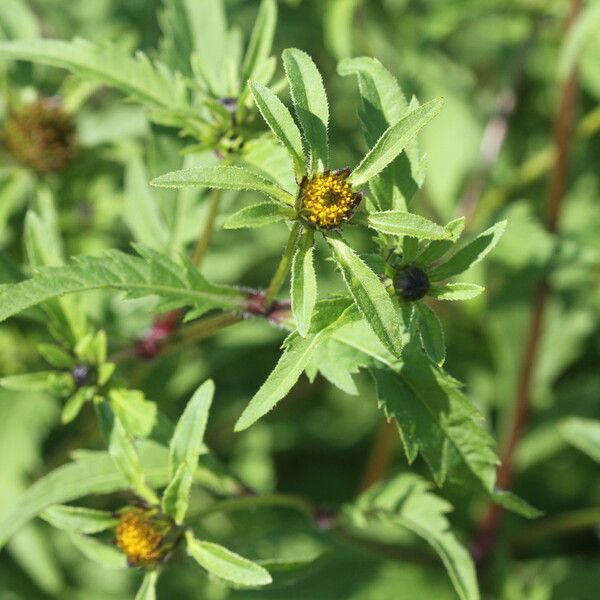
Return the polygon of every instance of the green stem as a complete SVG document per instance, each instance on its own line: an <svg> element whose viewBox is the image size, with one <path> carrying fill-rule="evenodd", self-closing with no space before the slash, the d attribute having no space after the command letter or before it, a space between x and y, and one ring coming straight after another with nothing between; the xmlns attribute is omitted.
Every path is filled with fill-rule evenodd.
<svg viewBox="0 0 600 600"><path fill-rule="evenodd" d="M298 236L300 231L300 224L295 222L290 233L288 240L281 259L276 271L272 278L270 283L265 292L265 299L264 297L265 306L269 306L277 294L280 290L286 279L291 267L293 258L297 245Z"/></svg>
<svg viewBox="0 0 600 600"><path fill-rule="evenodd" d="M192 254L191 261L196 266L200 265L204 257L210 243L213 234L215 221L219 211L221 193L221 189L213 189L204 226L199 236Z"/></svg>
<svg viewBox="0 0 600 600"><path fill-rule="evenodd" d="M273 494L269 495L251 495L228 499L217 502L205 509L188 515L188 520L193 520L202 519L213 514L225 512L231 512L248 509L261 508L286 508L294 510L304 515L312 521L314 516L313 507L309 502L298 496L281 494Z"/></svg>
<svg viewBox="0 0 600 600"><path fill-rule="evenodd" d="M516 546L526 546L543 538L588 528L594 527L600 525L600 507L594 507L570 512L545 519L528 527L512 538L511 543Z"/></svg>
<svg viewBox="0 0 600 600"><path fill-rule="evenodd" d="M181 343L197 342L212 336L221 330L227 327L235 324L241 321L242 317L238 314L226 312L228 313L219 313L194 322L189 325L182 328L175 334L172 337L166 345L165 350L169 349L174 345Z"/></svg>

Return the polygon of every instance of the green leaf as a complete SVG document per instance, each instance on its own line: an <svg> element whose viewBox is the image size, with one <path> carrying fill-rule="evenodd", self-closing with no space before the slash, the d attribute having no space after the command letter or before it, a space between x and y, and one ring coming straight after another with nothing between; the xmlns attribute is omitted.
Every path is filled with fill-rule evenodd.
<svg viewBox="0 0 600 600"><path fill-rule="evenodd" d="M126 167L125 178L125 203L123 215L123 219L133 234L135 241L162 252L166 251L169 241L169 232L155 196L155 191L151 189L148 183L149 177L143 162L139 156L134 156L129 161Z"/></svg>
<svg viewBox="0 0 600 600"><path fill-rule="evenodd" d="M0 522L0 548L4 546L7 540L27 522L49 506L68 502L92 494L106 494L129 488L129 482L116 467L111 457L105 452L85 452L79 453L75 461L57 468L34 483L19 499L12 509L5 511ZM140 458L148 484L154 487L165 486L169 479L168 454L165 448L151 442L147 442L140 446Z"/></svg>
<svg viewBox="0 0 600 600"><path fill-rule="evenodd" d="M62 375L54 371L40 371L42 372L29 373L7 376L0 379L0 387L14 391L26 392L43 391L48 391L53 389L56 384L57 380ZM68 381L69 375L64 373L65 382Z"/></svg>
<svg viewBox="0 0 600 600"><path fill-rule="evenodd" d="M187 92L183 79L179 76L168 71L164 65L156 66L142 53L138 52L134 58L112 46L98 46L82 39L77 39L71 42L37 39L38 40L6 42L0 43L0 58L26 60L66 69L87 80L117 88L132 98L152 108L166 108L170 110L189 110Z"/></svg>
<svg viewBox="0 0 600 600"><path fill-rule="evenodd" d="M137 257L114 250L107 251L102 257L77 257L64 267L55 267L43 269L31 279L18 283L0 287L0 321L39 303L66 294L96 289L110 288L127 291L131 297L157 295L162 299L165 310L170 310L187 305L205 311L214 308L240 309L245 301L244 293L231 288L209 284L195 268L186 268L148 249L138 248L144 257Z"/></svg>
<svg viewBox="0 0 600 600"><path fill-rule="evenodd" d="M246 429L275 407L278 402L287 395L302 373L309 362L317 346L319 339L319 334L313 334L303 338L299 335L287 346L272 372L245 409L235 425L235 432Z"/></svg>
<svg viewBox="0 0 600 600"><path fill-rule="evenodd" d="M157 409L156 404L145 399L143 392L136 390L132 390L121 388L118 389L114 388L109 391L109 396L111 407L128 434L134 437L143 438L147 437L155 426L157 418Z"/></svg>
<svg viewBox="0 0 600 600"><path fill-rule="evenodd" d="M43 344L38 344L37 349L40 354L49 364L58 369L69 369L74 366L74 357L68 352L62 348L54 344L41 343Z"/></svg>
<svg viewBox="0 0 600 600"><path fill-rule="evenodd" d="M72 543L83 553L85 557L100 565L104 568L109 570L124 569L127 567L126 557L114 547L101 542L94 538L76 533L70 533L69 537Z"/></svg>
<svg viewBox="0 0 600 600"><path fill-rule="evenodd" d="M452 248L461 234L464 228L465 220L463 216L448 223L445 228L450 234L450 239L440 240L435 240L429 243L417 257L414 262L418 267L425 268L431 263L436 261Z"/></svg>
<svg viewBox="0 0 600 600"><path fill-rule="evenodd" d="M44 510L40 515L40 517L55 527L61 530L83 534L92 534L107 530L115 526L118 521L111 512L87 508L62 505L53 505Z"/></svg>
<svg viewBox="0 0 600 600"><path fill-rule="evenodd" d="M600 420L591 419L576 417L570 417L558 423L558 429L560 433L565 440L597 462L600 462Z"/></svg>
<svg viewBox="0 0 600 600"><path fill-rule="evenodd" d="M376 385L379 403L387 417L396 421L407 458L411 464L420 453L428 466L437 485L443 485L447 480L461 486L468 485L473 488L482 490L489 497L526 516L534 516L539 513L521 501L520 505L506 495L498 494L494 488L498 460L492 449L493 440L483 426L483 417L460 390L458 383L430 360L412 343L405 347L403 363L394 371L379 367L371 369Z"/></svg>
<svg viewBox="0 0 600 600"><path fill-rule="evenodd" d="M446 353L444 332L440 321L434 311L421 301L416 304L419 317L418 326L421 339L424 348L429 357L437 364L441 366L445 360Z"/></svg>
<svg viewBox="0 0 600 600"><path fill-rule="evenodd" d="M285 70L295 110L303 132L306 145L306 153L310 158L311 169L313 173L327 168L329 161L328 134L329 116L328 100L321 75L311 57L303 51L293 48L285 49L282 55Z"/></svg>
<svg viewBox="0 0 600 600"><path fill-rule="evenodd" d="M444 263L431 270L428 274L430 281L436 281L446 279L464 272L472 266L484 258L496 245L504 233L506 226L506 221L501 221L479 235L469 243L460 249Z"/></svg>
<svg viewBox="0 0 600 600"><path fill-rule="evenodd" d="M193 473L198 463L198 458L202 447L204 434L210 408L214 394L215 388L212 380L207 380L197 389L188 403L176 426L170 445L170 464L171 474L174 475L181 463L185 462Z"/></svg>
<svg viewBox="0 0 600 600"><path fill-rule="evenodd" d="M76 418L83 407L86 401L90 400L93 396L95 392L95 389L90 387L84 387L75 391L66 401L61 412L61 423L66 424L71 423Z"/></svg>
<svg viewBox="0 0 600 600"><path fill-rule="evenodd" d="M296 333L292 333L284 342L284 351L275 367L265 382L251 400L235 425L235 431L240 431L246 429L271 410L289 392L309 363L320 343L340 324L352 319L354 308L346 299L338 299L319 303L313 316L311 330L305 338Z"/></svg>
<svg viewBox="0 0 600 600"><path fill-rule="evenodd" d="M166 489L164 490L161 502L162 509L164 513L171 516L177 524L183 523L186 515L189 503L189 496L192 484L192 471L185 462L182 462L174 474Z"/></svg>
<svg viewBox="0 0 600 600"><path fill-rule="evenodd" d="M465 283L450 283L442 286L434 286L429 290L428 294L433 297L439 300L447 300L451 301L466 300L472 299L480 295L486 289L478 284Z"/></svg>
<svg viewBox="0 0 600 600"><path fill-rule="evenodd" d="M244 82L252 78L269 56L271 51L277 20L277 5L274 0L262 0L256 19L242 67L241 79Z"/></svg>
<svg viewBox="0 0 600 600"><path fill-rule="evenodd" d="M256 563L242 557L223 547L216 544L195 539L191 533L186 532L186 545L188 554L197 561L199 565L215 576L239 585L250 586L258 586L267 585L273 581L268 571Z"/></svg>
<svg viewBox="0 0 600 600"><path fill-rule="evenodd" d="M4 0L0 4L0 38L15 39L34 39L40 36L40 26L37 16L24 0Z"/></svg>
<svg viewBox="0 0 600 600"><path fill-rule="evenodd" d="M421 239L425 239L440 240L449 239L451 235L446 228L436 224L419 215L403 211L395 210L390 211L372 212L368 214L367 219L368 226L380 232L392 235L399 235L410 236Z"/></svg>
<svg viewBox="0 0 600 600"><path fill-rule="evenodd" d="M136 592L135 600L156 600L156 585L158 578L159 574L157 570L153 570L145 573L142 583L137 593Z"/></svg>
<svg viewBox="0 0 600 600"><path fill-rule="evenodd" d="M226 229L255 228L260 227L285 220L294 218L295 212L291 207L287 207L275 202L264 202L246 207L238 211L228 218L223 227Z"/></svg>
<svg viewBox="0 0 600 600"><path fill-rule="evenodd" d="M301 336L306 337L310 328L312 315L317 297L317 283L314 265L314 242L312 230L306 229L303 234L293 259L291 279L291 302L292 310L297 329Z"/></svg>
<svg viewBox="0 0 600 600"><path fill-rule="evenodd" d="M398 311L394 305L385 287L378 277L360 258L352 249L341 240L328 237L328 241L334 253L335 258L341 269L347 287L357 306L377 336L388 350L396 356L400 355L402 344L402 327Z"/></svg>
<svg viewBox="0 0 600 600"><path fill-rule="evenodd" d="M289 152L293 160L297 176L300 178L305 174L306 168L301 134L291 114L287 108L281 101L270 89L255 81L250 84L253 97L260 112L266 122L274 134Z"/></svg>
<svg viewBox="0 0 600 600"><path fill-rule="evenodd" d="M409 142L413 140L421 129L441 110L442 100L436 99L421 106L407 115L396 124L389 127L383 134L357 167L353 171L348 180L355 186L363 185L379 173L400 154Z"/></svg>
<svg viewBox="0 0 600 600"><path fill-rule="evenodd" d="M430 484L414 474L404 473L387 482L377 485L361 495L355 505L346 509L346 513L358 529L367 525L376 527L385 532L388 537L396 531L408 530L426 541L435 551L441 559L456 591L461 600L479 600L479 593L475 568L469 552L458 541L451 531L446 515L452 508L446 501L431 493Z"/></svg>
<svg viewBox="0 0 600 600"><path fill-rule="evenodd" d="M151 185L159 187L178 188L193 186L235 190L247 190L260 192L289 205L293 205L293 196L284 190L275 183L244 168L231 166L215 166L213 167L198 167L176 171L162 175L152 180Z"/></svg>

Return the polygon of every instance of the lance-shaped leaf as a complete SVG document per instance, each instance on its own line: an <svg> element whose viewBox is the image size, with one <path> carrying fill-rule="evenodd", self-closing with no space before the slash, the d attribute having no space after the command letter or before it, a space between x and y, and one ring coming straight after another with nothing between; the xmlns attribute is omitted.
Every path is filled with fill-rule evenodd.
<svg viewBox="0 0 600 600"><path fill-rule="evenodd" d="M352 305L345 299L337 299L320 303L313 317L311 330L307 336L303 337L296 333L291 334L284 342L284 351L272 372L245 409L235 425L235 431L240 431L246 429L275 407L277 403L287 395L309 363L320 343L330 331L334 331L337 326L347 321L351 321L355 316Z"/></svg>
<svg viewBox="0 0 600 600"><path fill-rule="evenodd" d="M431 546L441 559L456 591L461 600L479 600L479 593L475 568L470 554L458 541L451 531L446 515L452 508L445 500L430 492L431 484L414 474L404 473L387 482L377 485L361 495L354 505L346 508L345 513L359 530L368 526L366 533L376 535L378 531L385 532L387 540L397 532L401 536L407 530L422 538Z"/></svg>
<svg viewBox="0 0 600 600"><path fill-rule="evenodd" d="M451 234L446 228L436 224L419 215L399 210L372 212L368 214L367 219L368 226L380 232L392 235L399 235L410 236L421 239L443 240L451 238Z"/></svg>
<svg viewBox="0 0 600 600"><path fill-rule="evenodd" d="M307 154L311 159L311 172L319 171L327 168L329 160L328 139L329 110L327 97L322 78L311 57L303 51L293 48L285 50L282 55L285 70L295 110L303 132L306 145Z"/></svg>
<svg viewBox="0 0 600 600"><path fill-rule="evenodd" d="M210 573L224 580L243 586L263 586L272 582L272 578L268 571L259 565L219 545L210 542L200 541L194 538L191 532L186 532L186 546L188 554Z"/></svg>
<svg viewBox="0 0 600 600"><path fill-rule="evenodd" d="M156 600L156 585L158 578L159 573L155 570L152 570L145 573L141 586L137 592L134 600Z"/></svg>
<svg viewBox="0 0 600 600"><path fill-rule="evenodd" d="M114 388L109 391L110 405L129 435L142 438L147 437L155 426L157 418L157 408L155 403L145 399L143 393L137 390Z"/></svg>
<svg viewBox="0 0 600 600"><path fill-rule="evenodd" d="M444 263L433 269L428 274L430 281L442 280L462 273L481 260L494 248L500 239L504 232L506 227L506 221L501 221L479 235L473 240L459 250Z"/></svg>
<svg viewBox="0 0 600 600"><path fill-rule="evenodd" d="M101 532L114 527L118 521L111 512L81 507L77 507L64 505L56 505L46 508L40 515L43 519L55 527L67 531L83 534L92 534Z"/></svg>
<svg viewBox="0 0 600 600"><path fill-rule="evenodd" d="M156 66L141 52L132 57L113 46L99 46L78 38L72 42L37 39L37 40L5 42L0 43L0 58L26 60L66 69L88 80L116 88L138 101L153 108L164 108L172 110L190 110L186 88L183 78L170 72L164 65Z"/></svg>
<svg viewBox="0 0 600 600"><path fill-rule="evenodd" d="M258 109L266 122L275 135L288 151L292 158L295 166L296 174L301 177L305 174L306 168L301 134L291 114L287 108L276 95L267 87L255 81L251 82L251 90Z"/></svg>
<svg viewBox="0 0 600 600"><path fill-rule="evenodd" d="M447 300L451 301L466 300L472 299L478 296L483 292L485 288L479 285L470 283L462 283L449 283L442 286L433 286L428 293L432 296L439 300Z"/></svg>
<svg viewBox="0 0 600 600"><path fill-rule="evenodd" d="M436 99L421 106L407 115L396 124L389 127L382 135L374 146L350 175L349 180L354 186L363 185L379 173L401 153L408 143L412 141L421 129L441 110L442 100Z"/></svg>
<svg viewBox="0 0 600 600"><path fill-rule="evenodd" d="M452 248L461 234L464 228L465 220L463 216L448 223L445 228L450 234L450 239L436 240L431 242L419 253L414 261L415 265L423 268L428 266L432 262L436 261Z"/></svg>
<svg viewBox="0 0 600 600"><path fill-rule="evenodd" d="M492 448L493 440L483 426L483 417L459 389L459 384L430 360L413 342L404 349L404 361L396 370L377 368L371 369L376 385L379 403L387 417L396 421L407 458L412 463L419 452L427 464L436 483L440 486L448 480L459 485L466 485L481 490L494 500L528 517L535 516L540 513L515 496L494 490L497 458Z"/></svg>
<svg viewBox="0 0 600 600"><path fill-rule="evenodd" d="M394 305L385 287L378 277L360 258L352 249L341 240L329 236L328 241L334 253L335 258L341 270L348 289L359 309L377 336L389 351L396 356L400 355L402 344L402 326L398 311Z"/></svg>
<svg viewBox="0 0 600 600"><path fill-rule="evenodd" d="M415 304L418 314L418 326L421 339L424 348L429 357L438 365L442 365L445 359L446 354L444 333L441 322L433 310L421 301Z"/></svg>
<svg viewBox="0 0 600 600"><path fill-rule="evenodd" d="M597 462L600 462L600 420L575 417L572 417L562 420L558 425L558 431L568 442Z"/></svg>
<svg viewBox="0 0 600 600"><path fill-rule="evenodd" d="M203 439L210 408L214 394L214 384L212 380L208 380L198 388L188 403L178 422L170 442L170 460L171 480L163 495L162 504L164 512L172 516L178 524L182 522L187 511L193 473L198 464L199 457L203 444Z"/></svg>
<svg viewBox="0 0 600 600"><path fill-rule="evenodd" d="M268 58L271 51L276 26L277 16L277 5L274 0L262 0L252 33L245 57L243 62L241 80L245 82L253 77L264 61Z"/></svg>
<svg viewBox="0 0 600 600"><path fill-rule="evenodd" d="M317 296L317 281L314 266L314 242L312 230L306 229L303 234L293 259L291 281L291 302L292 310L297 329L301 336L305 337L310 329L311 319Z"/></svg>
<svg viewBox="0 0 600 600"><path fill-rule="evenodd" d="M66 294L96 289L109 288L126 291L132 297L155 295L162 299L165 311L188 305L203 312L213 308L240 309L244 302L244 294L232 288L211 284L194 268L185 268L164 256L143 248L137 249L145 255L139 258L113 249L98 257L77 257L66 266L41 269L34 277L16 284L0 286L0 321L39 303Z"/></svg>
<svg viewBox="0 0 600 600"><path fill-rule="evenodd" d="M151 181L151 185L159 187L175 188L194 187L204 187L233 190L245 190L256 191L267 195L286 204L293 204L294 200L292 195L287 192L274 182L270 181L259 175L241 167L225 166L215 166L211 167L198 167L171 172L160 176Z"/></svg>
<svg viewBox="0 0 600 600"><path fill-rule="evenodd" d="M69 537L72 543L83 553L85 557L101 566L105 569L114 570L119 570L127 567L126 557L113 546L104 543L94 538L76 533L70 533Z"/></svg>
<svg viewBox="0 0 600 600"><path fill-rule="evenodd" d="M230 216L224 224L224 229L255 228L260 227L285 220L294 218L296 212L292 208L276 202L261 202L244 208Z"/></svg>
<svg viewBox="0 0 600 600"><path fill-rule="evenodd" d="M26 523L49 506L72 501L90 494L105 494L127 489L130 483L117 468L112 458L105 452L85 452L74 461L58 468L36 482L20 497L18 503L4 514L0 522L0 548L4 546L8 539ZM147 443L139 454L149 485L162 486L168 482L169 476L167 450L153 443Z"/></svg>

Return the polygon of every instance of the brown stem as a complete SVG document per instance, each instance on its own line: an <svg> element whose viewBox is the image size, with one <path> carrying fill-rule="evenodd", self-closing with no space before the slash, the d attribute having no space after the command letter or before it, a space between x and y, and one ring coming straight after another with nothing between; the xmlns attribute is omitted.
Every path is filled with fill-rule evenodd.
<svg viewBox="0 0 600 600"><path fill-rule="evenodd" d="M359 490L361 492L367 489L385 477L390 467L393 453L398 435L398 429L395 422L383 419L375 437L364 471Z"/></svg>
<svg viewBox="0 0 600 600"><path fill-rule="evenodd" d="M550 294L550 287L547 279L543 279L536 288L527 338L527 343L523 357L515 398L515 407L507 437L501 449L501 461L497 474L497 486L507 490L512 484L515 453L527 424L532 383L543 330L543 321ZM562 85L560 104L554 126L554 143L556 150L556 160L549 188L546 227L552 233L556 232L568 181L569 156L575 119L578 86L576 67ZM487 561L493 549L503 514L503 508L498 505L490 505L480 525L472 546L472 554L480 566ZM571 0L571 9L567 24L567 30L573 25L581 10L581 0Z"/></svg>

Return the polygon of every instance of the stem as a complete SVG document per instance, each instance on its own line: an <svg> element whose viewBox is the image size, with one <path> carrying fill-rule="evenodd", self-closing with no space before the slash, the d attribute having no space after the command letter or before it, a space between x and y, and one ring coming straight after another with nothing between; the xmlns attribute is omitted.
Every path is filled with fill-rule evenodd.
<svg viewBox="0 0 600 600"><path fill-rule="evenodd" d="M516 393L514 410L508 432L501 451L501 461L497 474L497 486L507 490L512 484L515 453L527 424L532 383L543 329L543 321L550 294L550 287L547 279L543 279L537 286L527 338L527 343L523 357ZM562 86L561 100L554 126L554 143L556 150L556 159L549 190L546 228L552 233L556 232L567 183L569 155L574 124L577 95L577 72L575 66ZM488 509L480 525L472 546L472 553L476 561L481 565L488 559L494 546L503 515L503 508L493 503ZM581 9L581 0L571 0L571 9L566 29L571 27L577 18Z"/></svg>
<svg viewBox="0 0 600 600"><path fill-rule="evenodd" d="M180 343L185 343L196 342L210 337L225 328L240 322L243 318L239 315L234 313L219 313L200 320L182 328L170 338L164 346L164 350L168 350Z"/></svg>
<svg viewBox="0 0 600 600"><path fill-rule="evenodd" d="M192 263L197 267L201 264L210 243L213 234L215 221L219 211L221 193L221 189L213 189L212 191L205 223L194 248L191 259Z"/></svg>
<svg viewBox="0 0 600 600"><path fill-rule="evenodd" d="M525 546L544 538L555 535L593 527L600 525L600 508L595 507L575 511L548 518L527 528L512 538L511 543L516 546Z"/></svg>
<svg viewBox="0 0 600 600"><path fill-rule="evenodd" d="M264 301L265 308L269 306L277 294L280 290L286 279L291 267L294 253L296 249L298 236L300 231L300 224L295 222L290 233L286 246L279 264L265 292Z"/></svg>
<svg viewBox="0 0 600 600"><path fill-rule="evenodd" d="M372 446L365 468L359 491L364 491L385 477L391 464L393 452L398 438L398 430L396 424L392 421L388 421L384 418L381 423Z"/></svg>
<svg viewBox="0 0 600 600"><path fill-rule="evenodd" d="M314 511L312 506L309 502L298 496L282 494L274 494L270 495L249 495L236 498L232 498L217 502L205 509L189 515L188 520L202 519L213 514L224 512L232 512L240 510L258 508L288 508L303 514L311 521L314 519Z"/></svg>

